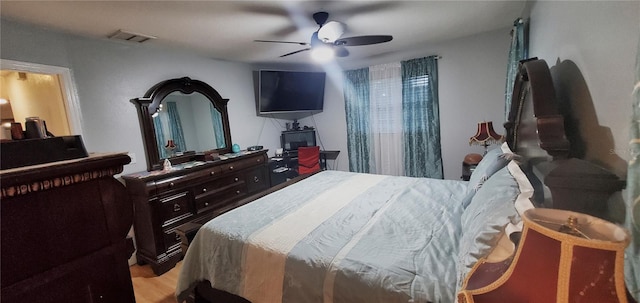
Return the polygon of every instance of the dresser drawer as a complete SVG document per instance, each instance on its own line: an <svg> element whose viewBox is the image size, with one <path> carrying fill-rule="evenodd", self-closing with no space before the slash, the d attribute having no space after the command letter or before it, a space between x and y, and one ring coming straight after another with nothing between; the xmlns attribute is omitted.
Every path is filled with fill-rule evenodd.
<svg viewBox="0 0 640 303"><path fill-rule="evenodd" d="M207 194L200 195L196 197L196 208L199 213L206 212L227 206L231 201L236 200L247 194L246 184L245 184L243 179L242 182L238 183L232 185Z"/></svg>
<svg viewBox="0 0 640 303"><path fill-rule="evenodd" d="M198 184L193 187L194 195L197 197L202 195L206 195L213 192L223 189L223 188L231 185L236 184L244 183L244 179L243 174L237 174L230 175L219 178L209 182Z"/></svg>
<svg viewBox="0 0 640 303"><path fill-rule="evenodd" d="M265 166L261 166L261 167L249 170L246 174L246 179L247 189L248 193L256 192L268 188L270 182L268 178L269 177L267 169Z"/></svg>
<svg viewBox="0 0 640 303"><path fill-rule="evenodd" d="M241 170L241 169L258 165L264 164L266 160L266 156L261 154L260 155L254 156L249 158L227 163L222 164L221 167L222 173Z"/></svg>
<svg viewBox="0 0 640 303"><path fill-rule="evenodd" d="M177 191L184 190L195 182L197 182L221 175L222 169L220 166L215 166L211 167L208 167L204 169L193 171L193 173L179 176L161 179L151 182L147 185L148 189L152 195L169 192L170 191Z"/></svg>
<svg viewBox="0 0 640 303"><path fill-rule="evenodd" d="M180 246L181 240L179 236L176 232L175 228L171 229L164 230L163 235L164 240L165 250L173 250Z"/></svg>
<svg viewBox="0 0 640 303"><path fill-rule="evenodd" d="M193 173L193 176L198 179L201 178L207 178L219 176L222 170L220 166L215 166L213 167L209 167L201 171L200 171Z"/></svg>
<svg viewBox="0 0 640 303"><path fill-rule="evenodd" d="M168 178L156 181L154 185L155 185L155 192L152 194L156 194L174 190L177 190L184 187L184 186L188 185L188 180L183 176L177 176L179 177Z"/></svg>
<svg viewBox="0 0 640 303"><path fill-rule="evenodd" d="M192 197L190 191L186 191L174 195L163 197L159 199L159 207L157 207L157 213L163 227L170 225L192 216L192 209L191 205Z"/></svg>

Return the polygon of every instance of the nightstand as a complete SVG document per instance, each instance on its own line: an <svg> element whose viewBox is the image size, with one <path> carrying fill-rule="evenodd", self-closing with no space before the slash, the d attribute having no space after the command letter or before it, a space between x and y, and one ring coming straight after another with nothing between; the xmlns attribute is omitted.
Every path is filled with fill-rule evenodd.
<svg viewBox="0 0 640 303"><path fill-rule="evenodd" d="M289 157L281 157L279 158L271 158L269 161L269 168L271 184L269 185L272 187L285 182L290 179L297 175L294 169L297 164L297 158L293 159Z"/></svg>
<svg viewBox="0 0 640 303"><path fill-rule="evenodd" d="M609 217L609 208L607 202L614 193L620 191L626 187L626 180L620 180L618 176L604 168L582 159L572 158L564 160L554 161L555 167L546 176L543 182L550 190L553 203L553 208L576 211L607 220Z"/></svg>
<svg viewBox="0 0 640 303"><path fill-rule="evenodd" d="M462 174L461 179L464 181L469 181L471 175L483 157L479 154L471 153L473 154L467 154L464 159L462 163Z"/></svg>

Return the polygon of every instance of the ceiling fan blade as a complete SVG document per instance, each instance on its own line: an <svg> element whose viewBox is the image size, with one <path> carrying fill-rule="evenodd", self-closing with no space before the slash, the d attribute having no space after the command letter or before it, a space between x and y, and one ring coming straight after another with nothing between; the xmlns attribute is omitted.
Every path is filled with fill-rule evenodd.
<svg viewBox="0 0 640 303"><path fill-rule="evenodd" d="M284 41L266 40L254 40L254 42L259 42L276 43L283 43L294 44L306 46L311 44L304 42L298 42Z"/></svg>
<svg viewBox="0 0 640 303"><path fill-rule="evenodd" d="M350 8L340 9L340 13L345 15L362 14L373 12L378 12L387 10L392 9L398 6L402 5L400 1L371 1L371 3L366 3L363 1L361 2L366 4L356 5Z"/></svg>
<svg viewBox="0 0 640 303"><path fill-rule="evenodd" d="M279 57L284 57L295 54L301 52L310 50L312 48L307 48L303 49L292 52L282 55Z"/></svg>
<svg viewBox="0 0 640 303"><path fill-rule="evenodd" d="M286 26L274 31L271 34L271 36L278 37L287 36L294 33L298 31L298 28L294 25L288 25L290 26Z"/></svg>
<svg viewBox="0 0 640 303"><path fill-rule="evenodd" d="M346 29L346 27L343 23L335 21L330 21L321 27L318 31L318 38L322 41L326 43L333 43L343 35Z"/></svg>
<svg viewBox="0 0 640 303"><path fill-rule="evenodd" d="M263 5L263 3L247 2L250 4L246 5L242 4L240 8L243 11L251 13L276 16L285 17L289 17L289 12L283 7L270 5L268 4Z"/></svg>
<svg viewBox="0 0 640 303"><path fill-rule="evenodd" d="M382 43L392 41L393 37L389 35L371 35L367 36L358 36L342 38L335 41L334 44L340 46L351 46L368 45Z"/></svg>
<svg viewBox="0 0 640 303"><path fill-rule="evenodd" d="M340 46L337 46L335 49L335 56L340 57L347 57L349 55L349 51L344 47Z"/></svg>

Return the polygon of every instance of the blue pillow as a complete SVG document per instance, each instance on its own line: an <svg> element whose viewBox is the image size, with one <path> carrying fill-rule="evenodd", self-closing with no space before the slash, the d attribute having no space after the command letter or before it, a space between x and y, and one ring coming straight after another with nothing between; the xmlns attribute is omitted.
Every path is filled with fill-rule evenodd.
<svg viewBox="0 0 640 303"><path fill-rule="evenodd" d="M504 143L502 147L493 149L486 153L471 175L467 188L467 194L462 201L462 207L465 208L470 204L471 200L475 194L483 184L487 180L495 173L506 166L509 161L508 157L505 156L504 148L506 148L506 152L511 153L506 143Z"/></svg>
<svg viewBox="0 0 640 303"><path fill-rule="evenodd" d="M511 225L510 230L520 230L521 216L527 209L533 208L530 198L533 194L533 188L530 182L515 161L511 161L508 165L491 176L474 195L470 204L464 211L461 217L462 236L459 245L459 251L457 268L459 285L460 287L465 277L479 259L487 256L496 245L506 226Z"/></svg>
<svg viewBox="0 0 640 303"><path fill-rule="evenodd" d="M465 277L477 261L488 254L497 241L504 227L509 223L517 223L520 218L514 206L515 201L520 193L517 181L510 173L506 166L489 178L473 197L472 202L464 211L461 218L462 235L459 245L459 251L457 269L459 286L461 285Z"/></svg>

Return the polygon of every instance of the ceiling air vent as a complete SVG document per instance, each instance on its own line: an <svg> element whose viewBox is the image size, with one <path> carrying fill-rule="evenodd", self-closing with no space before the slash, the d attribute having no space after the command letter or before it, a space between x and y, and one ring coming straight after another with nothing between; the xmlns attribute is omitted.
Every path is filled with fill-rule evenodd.
<svg viewBox="0 0 640 303"><path fill-rule="evenodd" d="M156 39L156 37L126 31L122 30L119 30L113 34L109 36L109 39L120 40L134 42L142 43L152 39Z"/></svg>

